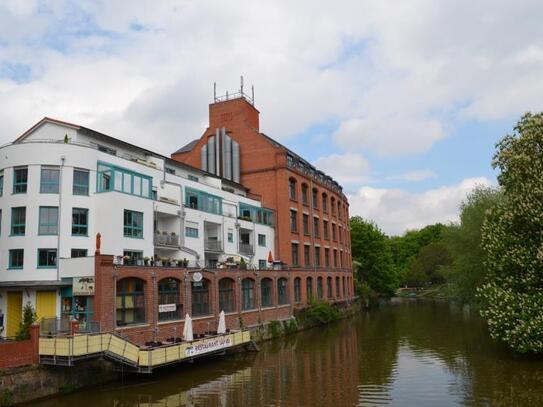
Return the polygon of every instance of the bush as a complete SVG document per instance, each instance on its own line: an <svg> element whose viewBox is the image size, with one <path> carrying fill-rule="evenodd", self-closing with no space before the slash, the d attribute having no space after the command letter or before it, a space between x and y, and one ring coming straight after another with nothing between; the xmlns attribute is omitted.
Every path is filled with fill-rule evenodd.
<svg viewBox="0 0 543 407"><path fill-rule="evenodd" d="M340 318L340 312L334 307L326 301L322 301L311 300L308 308L303 311L303 316L304 322L308 325L322 325L327 324Z"/></svg>
<svg viewBox="0 0 543 407"><path fill-rule="evenodd" d="M290 335L297 332L298 330L298 326L296 320L297 319L291 319L287 320L284 320L283 323L283 328L284 332L286 335Z"/></svg>
<svg viewBox="0 0 543 407"><path fill-rule="evenodd" d="M275 321L271 321L268 325L268 333L272 336L270 337L275 338L279 337L281 332L280 333L281 326L279 322L280 321L273 320Z"/></svg>
<svg viewBox="0 0 543 407"><path fill-rule="evenodd" d="M19 329L16 335L16 340L25 340L30 339L30 326L37 320L37 316L33 307L30 302L27 302L23 310L23 318L19 326Z"/></svg>

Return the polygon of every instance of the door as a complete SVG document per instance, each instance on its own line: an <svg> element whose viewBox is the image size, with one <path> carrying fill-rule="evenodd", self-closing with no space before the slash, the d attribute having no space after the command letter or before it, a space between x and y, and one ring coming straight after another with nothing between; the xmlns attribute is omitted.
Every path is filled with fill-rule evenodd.
<svg viewBox="0 0 543 407"><path fill-rule="evenodd" d="M22 292L8 292L7 297L7 317L6 334L8 337L12 337L16 335L18 331L20 323L22 319Z"/></svg>
<svg viewBox="0 0 543 407"><path fill-rule="evenodd" d="M36 294L36 309L37 319L46 318L52 318L56 317L56 291L37 291Z"/></svg>

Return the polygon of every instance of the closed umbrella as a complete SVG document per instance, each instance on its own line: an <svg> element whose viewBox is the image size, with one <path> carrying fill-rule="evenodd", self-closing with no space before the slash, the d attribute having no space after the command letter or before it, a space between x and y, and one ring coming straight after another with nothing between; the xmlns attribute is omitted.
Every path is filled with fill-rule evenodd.
<svg viewBox="0 0 543 407"><path fill-rule="evenodd" d="M224 311L221 311L219 315L219 320L217 332L218 334L222 334L226 333L225 312L224 314Z"/></svg>
<svg viewBox="0 0 543 407"><path fill-rule="evenodd" d="M273 258L272 252L270 251L269 250L268 259L268 263L273 263L274 259Z"/></svg>
<svg viewBox="0 0 543 407"><path fill-rule="evenodd" d="M187 314L186 313L185 320L185 321L183 333L183 337L185 341L193 341L193 337L192 322L191 317Z"/></svg>

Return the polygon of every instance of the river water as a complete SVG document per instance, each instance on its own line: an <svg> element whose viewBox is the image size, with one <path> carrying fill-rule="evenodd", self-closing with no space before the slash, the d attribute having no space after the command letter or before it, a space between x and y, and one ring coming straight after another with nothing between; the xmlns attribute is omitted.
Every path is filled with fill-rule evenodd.
<svg viewBox="0 0 543 407"><path fill-rule="evenodd" d="M114 407L141 406L166 407L189 406L371 406L383 405L404 406L451 406L455 405L496 406L543 406L543 361L513 355L490 341L484 324L474 311L453 304L412 300L396 300L379 308L325 327L309 330L290 337L262 344L260 352L215 358L177 366L150 376L130 378L118 383L37 402L32 406L53 407L109 406Z"/></svg>

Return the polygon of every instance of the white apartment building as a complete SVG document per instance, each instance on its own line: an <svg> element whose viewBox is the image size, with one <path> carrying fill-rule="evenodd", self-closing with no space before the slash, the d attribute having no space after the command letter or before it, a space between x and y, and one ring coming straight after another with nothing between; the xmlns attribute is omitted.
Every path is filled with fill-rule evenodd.
<svg viewBox="0 0 543 407"><path fill-rule="evenodd" d="M151 264L214 268L241 262L252 268L266 268L269 253L274 251L274 212L262 207L259 201L247 197L247 190L241 185L84 127L48 118L44 118L12 143L0 147L0 328L3 337L15 335L21 316L23 305L29 302L35 307L38 317L69 316L89 320L92 315L92 294L74 292L73 279L94 277L94 256L97 234L101 234L101 253L115 255L134 265Z"/></svg>

